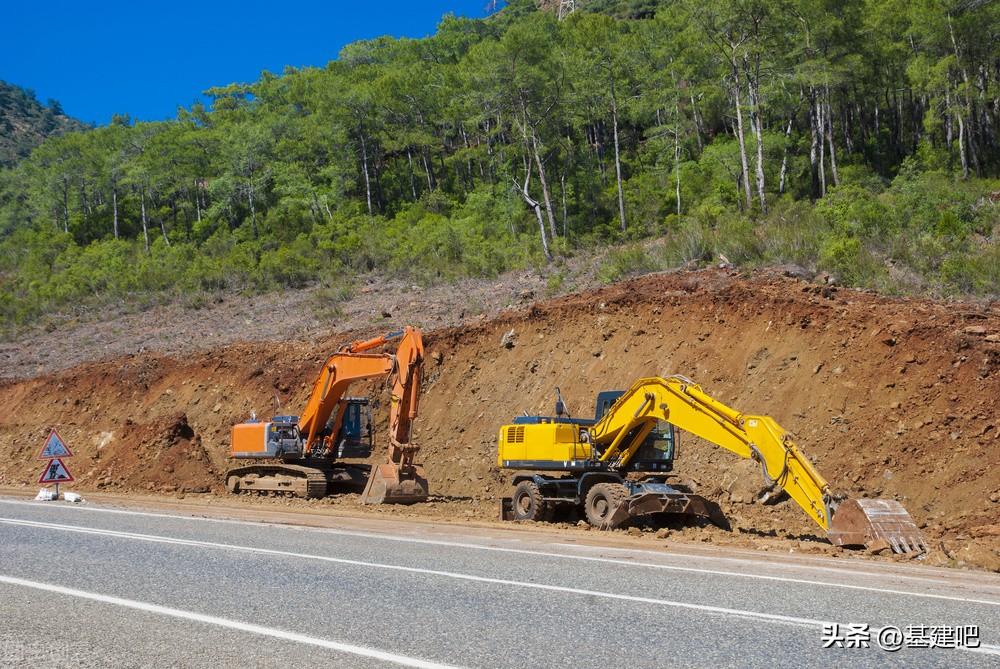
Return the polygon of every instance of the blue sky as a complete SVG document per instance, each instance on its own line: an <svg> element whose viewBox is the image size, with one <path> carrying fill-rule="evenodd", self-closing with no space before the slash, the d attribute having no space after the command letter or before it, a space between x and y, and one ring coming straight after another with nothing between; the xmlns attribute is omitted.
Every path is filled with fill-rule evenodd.
<svg viewBox="0 0 1000 669"><path fill-rule="evenodd" d="M107 123L114 113L127 113L143 121L173 118L179 105L190 106L206 88L238 81L254 81L262 70L281 72L285 66L325 65L348 42L384 35L420 37L433 33L440 18L447 13L482 18L488 0L348 0L262 2L258 0L146 2L142 0L89 2L57 0L6 3L4 10L4 39L0 41L0 79L34 90L40 100L58 99L67 113L88 122Z"/></svg>

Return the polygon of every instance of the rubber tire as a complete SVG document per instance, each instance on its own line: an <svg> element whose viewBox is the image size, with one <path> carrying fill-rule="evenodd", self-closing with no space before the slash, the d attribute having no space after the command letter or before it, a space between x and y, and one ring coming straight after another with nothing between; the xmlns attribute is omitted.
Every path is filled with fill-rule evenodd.
<svg viewBox="0 0 1000 669"><path fill-rule="evenodd" d="M592 486L588 491L585 502L584 509L588 521L593 527L601 529L614 529L607 525L606 519L623 503L628 496L628 491L624 485L616 483L599 483Z"/></svg>
<svg viewBox="0 0 1000 669"><path fill-rule="evenodd" d="M550 513L549 504L544 500L536 482L529 480L517 483L512 498L512 509L513 519L517 521L533 521L542 522L548 520Z"/></svg>

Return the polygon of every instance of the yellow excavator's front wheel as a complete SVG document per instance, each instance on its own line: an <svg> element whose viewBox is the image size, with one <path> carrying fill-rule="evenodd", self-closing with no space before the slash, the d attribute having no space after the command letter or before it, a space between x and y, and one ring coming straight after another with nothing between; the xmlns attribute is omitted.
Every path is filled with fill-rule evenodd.
<svg viewBox="0 0 1000 669"><path fill-rule="evenodd" d="M531 480L523 480L516 485L512 500L512 515L514 520L523 521L535 521L542 522L550 520L553 509L549 503L545 500L537 484Z"/></svg>
<svg viewBox="0 0 1000 669"><path fill-rule="evenodd" d="M605 529L612 529L620 524L611 525L611 521L616 511L625 501L629 495L627 488L621 483L596 483L588 491L584 505L585 514L589 523L596 528Z"/></svg>

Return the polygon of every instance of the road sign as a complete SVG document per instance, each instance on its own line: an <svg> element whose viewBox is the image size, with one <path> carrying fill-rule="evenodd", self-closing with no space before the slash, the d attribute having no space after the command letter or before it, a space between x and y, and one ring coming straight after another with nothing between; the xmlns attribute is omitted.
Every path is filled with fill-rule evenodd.
<svg viewBox="0 0 1000 669"><path fill-rule="evenodd" d="M68 457L72 457L72 453L68 447L58 434L55 429L52 429L47 439L39 456L39 459L52 459Z"/></svg>
<svg viewBox="0 0 1000 669"><path fill-rule="evenodd" d="M75 481L73 477L60 458L56 458L49 461L38 480L38 484L56 484Z"/></svg>

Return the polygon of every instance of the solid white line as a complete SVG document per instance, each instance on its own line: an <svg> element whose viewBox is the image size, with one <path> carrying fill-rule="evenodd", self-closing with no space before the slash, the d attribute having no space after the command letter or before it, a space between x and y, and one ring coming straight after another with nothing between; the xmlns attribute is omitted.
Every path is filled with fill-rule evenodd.
<svg viewBox="0 0 1000 669"><path fill-rule="evenodd" d="M101 529L21 520L0 518L0 523L150 542L227 550L312 560L324 562L448 578L467 581L500 585L625 601L698 611L713 614L811 628L833 623L829 621L677 601L538 583L511 580L446 571L396 565L255 547ZM1000 655L1000 648L984 644L977 652ZM876 633L879 628L872 628Z"/></svg>
<svg viewBox="0 0 1000 669"><path fill-rule="evenodd" d="M446 571L396 565L255 547L101 529L21 520L0 519L2 523L22 526L167 544L227 550L312 560L338 564L442 577L475 582L522 587L532 589L600 597L610 599L662 605L761 620L812 627L828 621L817 620L674 601L537 583L511 580Z"/></svg>
<svg viewBox="0 0 1000 669"><path fill-rule="evenodd" d="M0 499L0 503L41 507L49 509L57 508L162 518L174 520L193 520L254 526L262 526L309 531L382 540L517 554L672 571L808 585L968 603L1000 606L1000 601L860 585L849 583L823 581L810 579L655 563L515 548L492 546L480 544L405 537L368 532L327 528L320 528L228 519L211 518L200 516L183 516L161 513L73 506L52 507L43 503L37 503ZM881 578L886 575L868 571L809 566L802 566L809 569L841 573L853 579L861 577ZM891 577L954 587L951 583L938 579L892 573ZM563 544L554 544L570 548L596 550L632 550ZM717 558L719 560L739 560L735 558ZM751 560L740 560L754 564L758 564ZM664 557L675 557L665 553Z"/></svg>
<svg viewBox="0 0 1000 669"><path fill-rule="evenodd" d="M422 669L455 669L454 665L448 665L371 648L314 637L297 633L209 615L162 606L150 603L127 599L3 575L0 575L0 582L94 601L176 618L218 626L240 631L323 648L340 652Z"/></svg>

